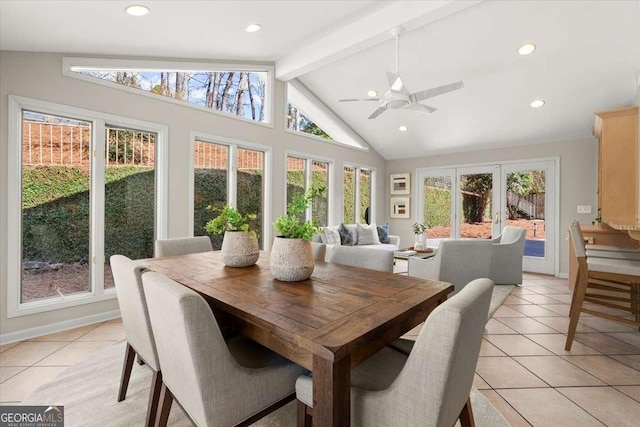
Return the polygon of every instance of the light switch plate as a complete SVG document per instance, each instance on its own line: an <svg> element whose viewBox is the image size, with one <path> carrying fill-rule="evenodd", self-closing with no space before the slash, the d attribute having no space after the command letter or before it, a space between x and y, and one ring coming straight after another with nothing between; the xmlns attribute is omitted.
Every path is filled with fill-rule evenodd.
<svg viewBox="0 0 640 427"><path fill-rule="evenodd" d="M592 213L592 206L590 205L578 205L577 208L577 213L588 214Z"/></svg>

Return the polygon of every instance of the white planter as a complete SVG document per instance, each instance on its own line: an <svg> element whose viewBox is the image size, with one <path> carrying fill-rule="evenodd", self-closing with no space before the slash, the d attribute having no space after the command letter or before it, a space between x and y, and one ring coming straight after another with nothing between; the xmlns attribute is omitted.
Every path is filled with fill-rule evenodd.
<svg viewBox="0 0 640 427"><path fill-rule="evenodd" d="M270 260L270 265L272 273L275 279L289 282L306 280L310 277L314 269L313 251L310 240L300 239L289 239L281 237L276 237L271 249Z"/></svg>
<svg viewBox="0 0 640 427"><path fill-rule="evenodd" d="M254 233L239 231L226 231L223 239L221 251L224 264L230 267L247 267L255 264L259 256L259 248L257 239Z"/></svg>
<svg viewBox="0 0 640 427"><path fill-rule="evenodd" d="M424 233L415 235L414 249L417 250L422 250L426 249L426 232Z"/></svg>

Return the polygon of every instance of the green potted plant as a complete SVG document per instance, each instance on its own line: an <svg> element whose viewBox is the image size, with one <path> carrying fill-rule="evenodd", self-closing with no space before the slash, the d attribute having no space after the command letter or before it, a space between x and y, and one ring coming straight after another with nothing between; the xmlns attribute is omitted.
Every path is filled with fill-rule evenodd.
<svg viewBox="0 0 640 427"><path fill-rule="evenodd" d="M208 233L219 234L224 234L221 250L224 264L230 267L247 267L255 264L259 256L259 248L256 233L252 230L250 231L249 221L254 220L258 217L254 214L243 215L235 208L227 205L220 212L218 216L207 222L205 228ZM215 210L210 205L208 209Z"/></svg>
<svg viewBox="0 0 640 427"><path fill-rule="evenodd" d="M422 250L426 249L426 233L428 229L428 226L426 222L422 223L417 222L412 225L413 232L415 235L414 250Z"/></svg>
<svg viewBox="0 0 640 427"><path fill-rule="evenodd" d="M273 224L277 233L271 250L270 263L272 274L277 280L286 281L298 281L305 280L311 276L314 268L313 254L311 244L311 239L315 233L319 232L319 228L310 221L301 220L302 216L314 197L325 194L326 190L325 186L314 184L303 194L295 194L287 207L287 213L277 218Z"/></svg>

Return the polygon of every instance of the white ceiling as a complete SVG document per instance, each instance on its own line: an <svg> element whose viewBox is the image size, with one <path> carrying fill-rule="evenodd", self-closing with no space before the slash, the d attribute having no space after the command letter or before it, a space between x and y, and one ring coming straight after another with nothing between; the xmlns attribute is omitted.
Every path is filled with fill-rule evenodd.
<svg viewBox="0 0 640 427"><path fill-rule="evenodd" d="M444 152L582 138L591 135L593 112L630 105L636 97L640 67L640 1L412 1L404 2L356 1L101 1L4 1L0 1L0 49L74 53L276 62L276 75L285 78L296 77L386 159L406 158ZM394 70L394 44L387 30L401 24L409 30L401 39L400 72L409 91L417 91L463 79L467 88L423 102L439 109L431 116L404 110L389 110L373 121L366 118L376 107L375 102L337 103L338 98L364 97L370 87L382 92L387 88L385 70ZM127 16L122 10L135 2L149 6L152 14L138 19ZM526 42L537 43L537 52L525 57L518 55L517 48ZM255 22L262 24L264 30L253 34L243 32L245 25ZM533 110L528 104L537 97L546 100L546 106ZM396 130L402 123L410 128L405 134Z"/></svg>

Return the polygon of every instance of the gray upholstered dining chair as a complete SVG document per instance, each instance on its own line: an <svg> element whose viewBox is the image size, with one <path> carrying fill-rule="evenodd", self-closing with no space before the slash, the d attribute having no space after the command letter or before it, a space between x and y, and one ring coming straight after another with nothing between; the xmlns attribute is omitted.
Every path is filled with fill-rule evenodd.
<svg viewBox="0 0 640 427"><path fill-rule="evenodd" d="M415 426L426 427L453 426L459 418L463 427L474 425L469 397L494 283L488 279L479 279L471 282L455 295L435 309L428 317L414 345L413 351L407 356L387 346L351 371L351 424L358 427L395 426ZM296 392L298 400L298 425L309 425L312 417L313 396L313 379L308 376L301 376L296 383Z"/></svg>
<svg viewBox="0 0 640 427"><path fill-rule="evenodd" d="M296 377L304 373L304 369L260 345L240 335L225 341L209 306L202 296L164 276L153 272L145 272L142 277L160 362L163 367L163 381L157 425L165 427L173 399L177 400L188 415L198 426L219 426L248 425L275 409L284 402L293 400Z"/></svg>
<svg viewBox="0 0 640 427"><path fill-rule="evenodd" d="M157 409L162 381L162 376L155 341L153 336L141 279L142 267L123 255L112 255L109 260L112 271L127 343L118 397L119 402L125 399L135 356L142 358L153 372L146 422L146 426L153 426Z"/></svg>
<svg viewBox="0 0 640 427"><path fill-rule="evenodd" d="M155 257L175 256L203 252L213 251L211 240L208 236L198 236L196 237L161 239L155 241Z"/></svg>

